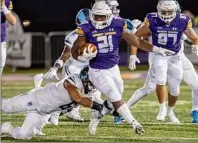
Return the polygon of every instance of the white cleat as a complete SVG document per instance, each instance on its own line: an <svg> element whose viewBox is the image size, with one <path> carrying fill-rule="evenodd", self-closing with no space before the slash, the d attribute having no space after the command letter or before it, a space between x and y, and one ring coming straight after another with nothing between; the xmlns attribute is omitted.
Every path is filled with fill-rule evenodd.
<svg viewBox="0 0 198 143"><path fill-rule="evenodd" d="M165 119L167 115L167 109L165 108L160 108L159 112L156 119L159 121L165 121Z"/></svg>
<svg viewBox="0 0 198 143"><path fill-rule="evenodd" d="M80 113L74 110L72 110L66 114L66 117L77 122L82 122L85 120L81 117Z"/></svg>
<svg viewBox="0 0 198 143"><path fill-rule="evenodd" d="M177 124L181 124L179 120L175 115L174 112L172 112L167 115L170 121L170 123Z"/></svg>
<svg viewBox="0 0 198 143"><path fill-rule="evenodd" d="M144 130L143 126L140 124L135 120L132 122L132 126L135 131L136 134L143 135L145 131Z"/></svg>
<svg viewBox="0 0 198 143"><path fill-rule="evenodd" d="M50 118L49 117L49 121L52 125L57 126L59 123L59 114L52 114Z"/></svg>
<svg viewBox="0 0 198 143"><path fill-rule="evenodd" d="M5 133L8 134L9 132L13 127L11 123L10 122L6 122L2 124L1 129L1 134Z"/></svg>
<svg viewBox="0 0 198 143"><path fill-rule="evenodd" d="M100 113L99 112L94 110L94 111L91 112L91 114L89 126L89 133L90 135L94 135L98 126L99 122L102 117Z"/></svg>

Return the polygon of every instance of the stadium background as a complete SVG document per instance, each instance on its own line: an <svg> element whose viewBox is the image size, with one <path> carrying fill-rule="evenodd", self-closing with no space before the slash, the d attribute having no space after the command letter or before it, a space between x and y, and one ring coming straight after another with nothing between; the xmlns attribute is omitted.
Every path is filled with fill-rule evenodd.
<svg viewBox="0 0 198 143"><path fill-rule="evenodd" d="M20 25L23 27L21 31L14 29L8 30L8 39L7 43L8 49L8 53L7 66L4 71L2 81L2 95L5 99L27 91L33 88L33 76L41 72L46 73L60 55L63 48L65 34L76 28L75 21L75 17L78 11L82 8L89 8L94 1L88 0L13 0L14 10L19 16L21 23L27 20L31 22L29 26ZM198 127L192 124L190 115L191 107L191 90L186 84L182 83L181 86L181 94L174 111L182 123L181 126L163 123L156 121L156 116L158 112L158 105L156 96L154 92L142 100L131 110L134 116L145 128L146 132L144 136L135 135L126 124L118 125L113 124L111 116L106 116L100 123L96 136L90 136L87 131L87 129L89 122L89 110L85 108L81 108L81 113L86 122L80 123L73 122L61 115L59 126L46 125L43 132L47 134L46 136L39 137L34 137L30 142L66 142L70 141L85 142L95 141L106 142L133 142L137 141L146 142L198 142ZM135 90L143 86L148 68L147 59L147 52L139 51L138 56L141 61L141 65L137 64L137 70L132 72L128 68L129 49L126 43L122 41L120 46L121 66L121 73L124 80L124 86L125 88L123 96L124 100L127 101ZM120 4L121 15L122 17L132 19L136 18L143 20L147 13L156 11L157 0L118 0ZM5 114L1 113L1 122L9 121L12 122L14 126L22 125L25 116L22 114ZM198 0L178 0L183 10L190 10L194 15L198 15ZM198 64L198 58L191 53L191 48L186 47L185 53L194 61L194 65ZM0 138L4 141L18 142L4 135ZM23 142L27 142L30 140L26 140Z"/></svg>

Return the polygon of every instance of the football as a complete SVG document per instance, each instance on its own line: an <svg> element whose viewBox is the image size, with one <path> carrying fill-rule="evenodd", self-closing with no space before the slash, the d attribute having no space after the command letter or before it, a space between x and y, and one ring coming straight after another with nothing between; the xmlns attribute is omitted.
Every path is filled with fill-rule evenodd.
<svg viewBox="0 0 198 143"><path fill-rule="evenodd" d="M91 43L87 43L83 45L79 50L79 55L82 55L85 48L87 53L88 53L89 46L91 49L92 47L92 53L93 53L98 50L97 49L96 45L95 45Z"/></svg>

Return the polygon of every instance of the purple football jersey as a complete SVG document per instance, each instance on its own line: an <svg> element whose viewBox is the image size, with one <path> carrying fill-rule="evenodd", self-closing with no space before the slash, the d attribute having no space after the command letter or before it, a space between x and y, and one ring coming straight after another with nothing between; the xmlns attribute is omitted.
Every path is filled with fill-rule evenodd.
<svg viewBox="0 0 198 143"><path fill-rule="evenodd" d="M4 14L1 10L1 42L7 41L6 40L6 19ZM12 2L11 0L5 0L5 4L8 9L11 10L13 9Z"/></svg>
<svg viewBox="0 0 198 143"><path fill-rule="evenodd" d="M180 51L181 47L181 41L183 33L185 30L192 27L192 24L191 19L187 16L186 15L177 13L176 17L175 18L171 23L170 25L166 25L166 23L159 18L157 13L149 13L145 19L145 25L149 27L152 33L152 41L153 45L171 50L177 53Z"/></svg>
<svg viewBox="0 0 198 143"><path fill-rule="evenodd" d="M77 32L79 35L80 36L85 36L87 40L87 42L91 43L97 46L97 48L98 52L96 57L91 60L90 61L90 65L92 68L99 69L107 69L111 68L117 64L119 63L119 46L122 35L123 29L126 28L125 20L121 18L115 18L117 17L113 18L111 24L107 27L103 29L97 29L92 25L91 21L86 22L88 23L83 24L78 27Z"/></svg>

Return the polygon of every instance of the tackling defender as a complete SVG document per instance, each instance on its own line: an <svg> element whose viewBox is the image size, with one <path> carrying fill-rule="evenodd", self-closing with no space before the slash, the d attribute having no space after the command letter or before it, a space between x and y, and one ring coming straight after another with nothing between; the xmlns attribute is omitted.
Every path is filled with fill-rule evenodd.
<svg viewBox="0 0 198 143"><path fill-rule="evenodd" d="M90 79L96 88L100 91L105 94L110 101L117 112L124 117L129 124L135 129L136 133L141 134L144 132L143 127L134 119L127 106L123 101L121 96L123 91L123 82L121 78L119 69L118 64L119 60L119 56L118 52L120 39L122 38L130 44L134 45L138 47L145 47L141 49L148 51L152 51L156 53L164 55L169 54L175 54L172 51L154 46L145 41L138 38L129 32L126 28L125 20L118 17L114 17L111 10L107 4L103 1L97 1L93 6L91 12L91 20L84 24L80 25L76 31L79 35L73 46L72 50L72 54L73 58L78 59L79 57L78 51L80 47L81 47L88 42L93 44L97 46L98 51L96 57L89 61L90 68L89 71L89 75ZM94 135L101 116L100 112L94 116L92 116L89 126L89 133ZM85 55L81 55L86 58L92 57L93 52L90 52Z"/></svg>
<svg viewBox="0 0 198 143"><path fill-rule="evenodd" d="M177 1L162 1L164 0L158 2L158 14L154 14L157 16L150 17L144 22L144 26L135 34L138 36L146 36L151 34L152 33L153 38L152 40L155 45L164 44L165 40L170 44L172 40L178 40L178 46L176 44L173 46L177 47L181 46L181 49L179 53L181 53L180 58L181 58L183 73L183 79L193 90L193 106L192 108L193 122L196 123L198 122L198 95L198 90L198 76L192 64L186 57L183 52L183 41L181 44L179 39L173 39L176 38L181 37L183 33L182 32L178 32L179 34L174 37L174 32L180 30L179 27L183 25L181 24L188 24L187 28L183 31L188 34L187 35L193 42L193 47L195 50L195 52L197 52L198 38L196 34L193 30L191 26L191 22L189 18L179 13L180 9L179 5ZM156 86L156 84L153 78L154 76L158 76L153 73L154 68L153 70L153 66L155 59L156 61L155 56L153 53L149 53L149 63L150 67L148 72L146 81L144 87L140 89L136 90L134 94L128 102L128 106L130 107L140 100L142 98L151 92L155 90ZM166 91L164 87L159 87L159 84L158 86L157 95L161 97L159 97L160 107L160 111L157 117L157 120L165 120L167 114L171 122L180 123L178 119L175 116L173 112L173 107L176 101L175 101L177 97L171 97L169 94L169 106L167 112L165 106L165 101ZM157 30L158 31L160 31L157 33L155 30L160 28L160 26L163 27L163 25L161 21L162 21L167 24L169 29L167 29L168 33L170 33L168 38L162 39L163 30ZM170 70L167 74L169 78L173 78L171 76ZM157 19L158 23L155 23L153 19ZM181 21L180 25L178 26L178 21ZM156 39L158 39L158 43L156 43ZM136 54L136 51L133 53L131 54ZM167 15L165 14L170 14L171 12L171 15ZM156 37L156 36L158 33L158 37ZM161 34L160 36L160 32L161 31Z"/></svg>
<svg viewBox="0 0 198 143"><path fill-rule="evenodd" d="M26 112L26 117L21 127L14 127L8 122L3 123L1 127L1 133L6 133L16 139L30 139L34 136L38 134L45 123L47 118L52 112L57 111L66 111L70 110L79 104L92 109L96 110L100 112L103 107L103 105L91 100L87 97L81 96L87 86L89 85L90 91L93 86L89 79L88 74L88 67L82 70L77 76L77 74L71 75L57 83L50 83L45 86L40 88L36 88L30 91L20 95L14 97L9 99L3 99L1 109L5 113L11 113Z"/></svg>

